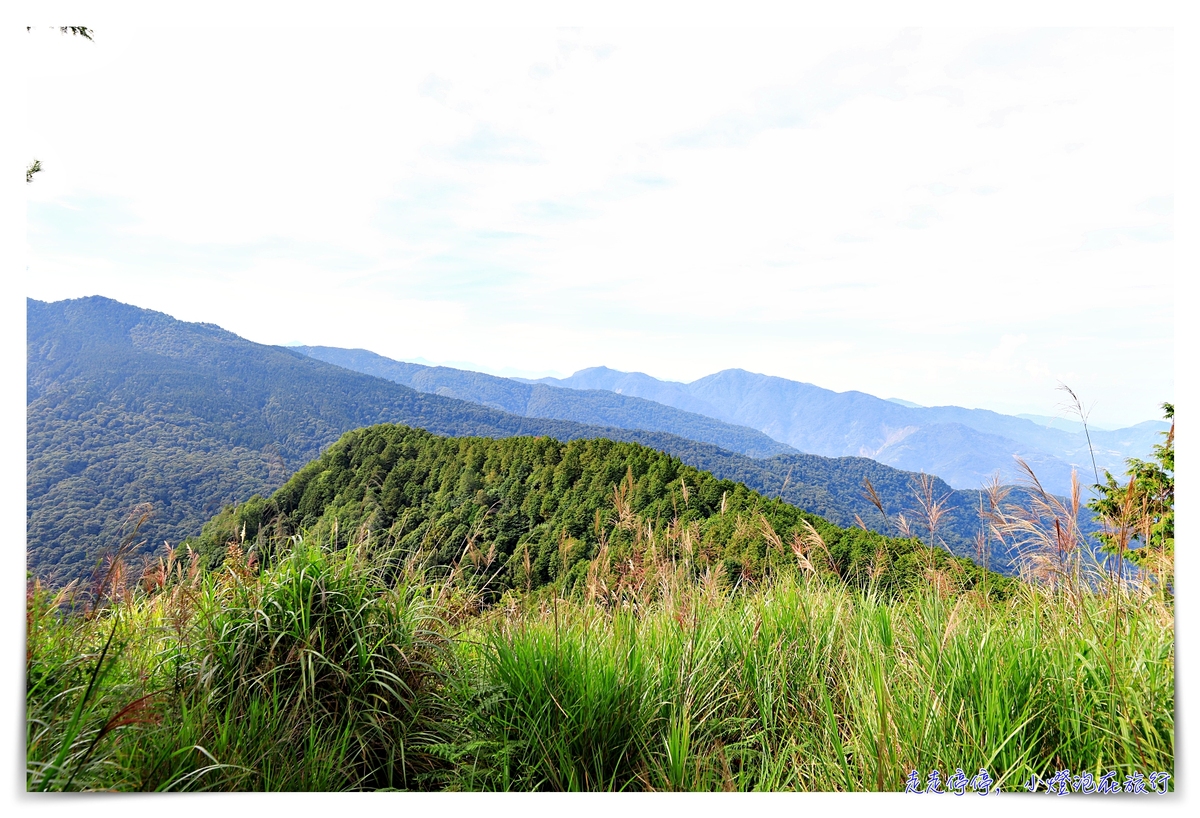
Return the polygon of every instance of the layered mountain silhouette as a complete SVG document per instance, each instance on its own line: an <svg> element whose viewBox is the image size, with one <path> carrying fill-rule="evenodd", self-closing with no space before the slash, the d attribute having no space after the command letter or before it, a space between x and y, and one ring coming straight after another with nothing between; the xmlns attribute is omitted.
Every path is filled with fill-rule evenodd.
<svg viewBox="0 0 1200 818"><path fill-rule="evenodd" d="M869 477L891 513L913 513L918 476L860 457L834 458L784 453L763 460L669 433L517 415L477 403L429 393L320 361L290 349L256 344L211 324L189 323L99 296L52 303L27 301L27 567L54 584L89 577L102 555L126 542L134 555L154 552L199 531L201 525L228 504L273 491L347 430L380 423L399 423L450 436L546 436L561 440L602 438L641 443L725 479L736 480L768 496L780 498L844 527L861 518L868 527L890 532L891 526L864 497L863 480ZM955 553L973 554L978 496L935 481L933 489L950 507L940 536ZM711 423L706 429L766 445L758 435ZM996 552L991 566L1005 570L1011 555ZM625 411L642 405L617 402L605 411ZM695 421L661 411L653 417Z"/></svg>
<svg viewBox="0 0 1200 818"><path fill-rule="evenodd" d="M582 370L565 379L545 378L528 382L585 390L604 390L645 399L758 430L801 451L826 456L864 456L898 468L935 474L957 488L978 488L998 473L1003 483L1018 483L1024 476L1013 458L1019 457L1029 464L1049 491L1069 494L1073 469L1085 486L1095 482L1091 450L1081 426L1057 422L1044 423L985 410L950 406L923 407L894 399L885 400L857 391L839 393L806 383L731 368L686 384L660 380L647 375L598 367ZM1122 474L1127 457L1146 457L1168 426L1161 421L1148 421L1126 429L1089 431L1097 470Z"/></svg>
<svg viewBox="0 0 1200 818"><path fill-rule="evenodd" d="M315 346L293 346L288 348L325 362L399 383L422 392L469 401L525 417L569 420L581 423L665 432L759 458L797 451L793 448L771 438L758 430L732 424L638 397L622 395L609 390L580 390L520 382L512 379L441 366L428 366L397 361L366 350Z"/></svg>

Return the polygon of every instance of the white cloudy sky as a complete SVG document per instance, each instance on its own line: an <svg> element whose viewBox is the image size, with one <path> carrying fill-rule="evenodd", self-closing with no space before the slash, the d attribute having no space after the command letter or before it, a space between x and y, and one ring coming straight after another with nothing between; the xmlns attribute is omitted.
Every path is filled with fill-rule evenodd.
<svg viewBox="0 0 1200 818"><path fill-rule="evenodd" d="M28 297L50 300L100 294L190 320L212 322L255 341L362 347L399 359L464 362L486 371L561 374L597 364L685 381L731 367L924 403L1055 414L1066 381L1088 402L1099 425L1116 425L1159 417L1158 403L1174 398L1172 34L1169 29L371 30L97 30L94 44L37 31L27 37L30 83L27 151L46 167L28 188Z"/></svg>

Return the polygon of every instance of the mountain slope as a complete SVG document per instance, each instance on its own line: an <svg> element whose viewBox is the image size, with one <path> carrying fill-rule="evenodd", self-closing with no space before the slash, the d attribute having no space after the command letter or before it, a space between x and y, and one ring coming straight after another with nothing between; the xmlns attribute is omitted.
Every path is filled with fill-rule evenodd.
<svg viewBox="0 0 1200 818"><path fill-rule="evenodd" d="M384 425L350 431L267 500L259 497L227 510L205 526L196 546L207 562L219 562L230 539L254 543L261 529L269 535L258 546L270 549L270 538L308 531L311 536L345 546L367 537L385 554L394 546L402 558L416 558L425 566L458 566L463 581L472 582L494 600L509 588L536 587L561 578L566 588L586 582L597 566L590 564L603 550L606 565L635 567L646 553L691 564L695 575L721 568L731 581L760 579L770 570L796 571L796 557L785 544L805 534L805 522L818 528L840 577L864 583L877 566L876 586L885 591L927 582L925 570L933 562L970 587L985 573L966 560L952 560L940 548L931 553L910 539L887 538L861 529L838 528L787 503L771 499L648 447L599 439L563 443L547 438L446 438L402 426ZM772 546L764 521L783 541ZM825 554L813 551L812 563L824 567Z"/></svg>
<svg viewBox="0 0 1200 818"><path fill-rule="evenodd" d="M640 373L623 373L601 367L581 371L566 379L540 379L539 383L582 389L605 388L658 401L760 430L803 451L826 456L863 455L900 468L932 472L961 488L976 488L995 472L1006 482L1015 482L1021 475L1012 458L1018 455L1034 466L1046 486L1057 493L1069 493L1072 468L1078 470L1083 483L1093 479L1088 443L1083 434L985 410L907 406L859 392L838 393L809 384L737 370L726 370L688 384L660 381ZM1153 420L1127 429L1091 432L1098 466L1122 473L1126 457L1147 455L1165 426Z"/></svg>
<svg viewBox="0 0 1200 818"><path fill-rule="evenodd" d="M754 429L728 424L708 416L696 414L641 398L621 395L607 390L578 390L524 383L481 373L444 367L433 367L396 361L366 350L298 346L289 348L320 360L359 372L387 379L421 391L478 403L525 417L562 419L581 423L665 432L755 457L766 457L795 451L792 447L781 443Z"/></svg>
<svg viewBox="0 0 1200 818"><path fill-rule="evenodd" d="M151 512L132 542L135 553L150 553L194 533L225 505L274 490L347 430L382 423L401 423L444 435L502 437L543 434L562 441L599 437L636 442L674 455L689 464L808 509L840 525L852 525L856 515L882 531L887 526L862 495L863 476L870 476L891 512L913 510L916 475L858 458L831 459L793 454L760 460L669 434L521 417L477 404L430 394L321 362L285 348L258 345L210 324L193 324L98 296L52 303L28 301L27 388L27 568L52 583L88 577L99 555L118 546L147 504ZM976 500L972 493L955 493L953 523L946 526L946 541L959 553L970 553ZM937 483L938 495L950 492L948 485Z"/></svg>
<svg viewBox="0 0 1200 818"><path fill-rule="evenodd" d="M62 580L88 576L100 551L115 548L137 519L140 504L151 504L153 511L136 538L148 551L193 532L225 504L277 487L347 430L383 422L401 422L449 435L552 435L561 439L601 436L654 441L650 434L552 420L523 418L467 402L419 393L403 386L329 365L286 349L255 344L211 325L184 323L162 314L97 297L53 303L28 302L28 461L27 560L30 570ZM685 449L688 442L672 438L675 447Z"/></svg>

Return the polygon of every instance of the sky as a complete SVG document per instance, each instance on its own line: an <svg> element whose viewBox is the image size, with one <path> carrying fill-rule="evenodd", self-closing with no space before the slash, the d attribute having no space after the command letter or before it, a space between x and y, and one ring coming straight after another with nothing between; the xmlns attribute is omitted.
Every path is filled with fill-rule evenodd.
<svg viewBox="0 0 1200 818"><path fill-rule="evenodd" d="M1044 415L1063 414L1064 382L1082 398L1097 426L1125 425L1160 417L1159 403L1174 399L1174 64L1172 31L1164 28L775 28L761 29L238 29L96 29L94 43L36 29L27 36L28 111L25 153L45 167L27 187L26 296L47 301L98 294L189 320L214 323L253 341L364 348L401 360L444 362L499 374L561 375L599 365L685 382L731 367L885 397Z"/></svg>

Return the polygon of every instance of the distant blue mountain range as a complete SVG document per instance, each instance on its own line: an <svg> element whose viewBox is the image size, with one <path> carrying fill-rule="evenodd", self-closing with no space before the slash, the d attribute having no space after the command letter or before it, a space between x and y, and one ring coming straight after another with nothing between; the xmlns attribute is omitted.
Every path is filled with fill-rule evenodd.
<svg viewBox="0 0 1200 818"><path fill-rule="evenodd" d="M957 489L978 489L996 475L1006 484L1021 483L1026 477L1015 460L1018 456L1030 466L1045 487L1056 494L1070 494L1073 470L1085 488L1096 481L1097 472L1123 473L1127 457L1146 458L1169 424L1153 420L1120 430L1091 429L1091 450L1080 423L1046 416L1017 417L984 410L952 406L926 407L896 398L882 399L857 391L839 393L806 383L731 368L686 384L600 367L582 370L567 378L513 379L456 369L401 362L364 350L298 346L293 349L329 363L397 382L421 391L474 402L518 415L667 432L760 458L797 451L829 457L865 457L903 470L935 474Z"/></svg>
<svg viewBox="0 0 1200 818"><path fill-rule="evenodd" d="M313 346L293 346L289 348L324 362L405 385L418 391L468 401L524 417L566 420L580 423L669 433L757 458L798 452L794 448L756 430L653 401L600 389L594 390L556 387L452 368L397 361L366 350Z"/></svg>
<svg viewBox="0 0 1200 818"><path fill-rule="evenodd" d="M856 391L836 392L810 384L735 369L725 370L687 384L660 380L647 375L598 367L582 370L565 379L542 378L535 383L585 390L604 390L642 398L760 431L800 451L829 457L852 456L867 457L901 469L936 474L955 488L979 488L997 472L1004 483L1020 482L1022 474L1013 458L1020 457L1034 469L1044 486L1056 493L1069 494L1073 469L1086 487L1095 481L1091 451L1080 424L1052 418L1022 418L989 411L951 406L923 407L896 399L886 400ZM1114 430L1090 429L1096 469L1122 474L1128 457L1146 458L1169 426L1163 421L1147 421L1132 427Z"/></svg>

